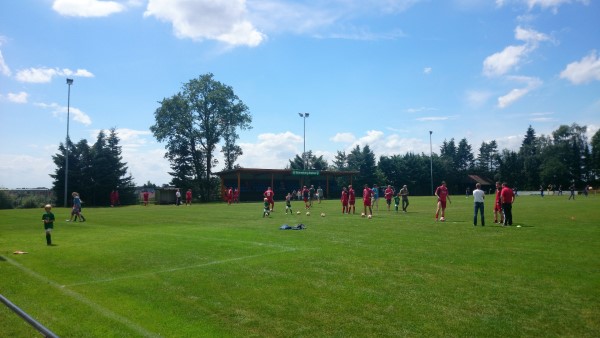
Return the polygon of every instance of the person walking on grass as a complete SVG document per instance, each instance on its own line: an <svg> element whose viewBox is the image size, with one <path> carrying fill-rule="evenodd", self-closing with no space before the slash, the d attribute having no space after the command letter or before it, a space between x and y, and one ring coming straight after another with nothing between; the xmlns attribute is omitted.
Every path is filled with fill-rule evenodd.
<svg viewBox="0 0 600 338"><path fill-rule="evenodd" d="M349 214L349 210L348 203L349 199L347 189L346 191L346 187L343 187L342 190L341 197L342 209L342 213L345 214Z"/></svg>
<svg viewBox="0 0 600 338"><path fill-rule="evenodd" d="M401 198L401 193L398 193L398 194L394 196L394 200L395 210L397 213L399 209L399 206Z"/></svg>
<svg viewBox="0 0 600 338"><path fill-rule="evenodd" d="M407 213L407 208L409 205L409 200L408 198L409 192L407 188L407 185L403 185L402 189L400 190L400 194L402 201L402 208L403 212Z"/></svg>
<svg viewBox="0 0 600 338"><path fill-rule="evenodd" d="M437 198L438 202L437 203L437 207L435 215L435 220L438 221L438 217L440 216L440 210L441 212L441 216L439 219L441 221L445 221L445 212L447 201L451 203L448 190L445 181L442 181L441 185L436 189L434 194Z"/></svg>
<svg viewBox="0 0 600 338"><path fill-rule="evenodd" d="M348 188L348 213L349 215L351 210L353 215L354 213L355 215L355 204L356 202L355 191L352 186L353 185L349 185Z"/></svg>
<svg viewBox="0 0 600 338"><path fill-rule="evenodd" d="M390 184L388 185L384 192L384 197L386 201L388 212L390 211L391 201L394 194L394 191Z"/></svg>
<svg viewBox="0 0 600 338"><path fill-rule="evenodd" d="M42 218L44 225L46 240L48 246L52 246L51 233L53 229L55 218L54 214L51 211L52 207L50 204L46 204L48 205L45 205L45 212L42 216Z"/></svg>
<svg viewBox="0 0 600 338"><path fill-rule="evenodd" d="M82 203L79 195L76 191L72 193L73 201L73 205L71 213L71 218L66 222L70 222L73 221L77 222L77 220L79 217L81 222L87 221L81 212L82 208Z"/></svg>
<svg viewBox="0 0 600 338"><path fill-rule="evenodd" d="M374 194L373 189L369 188L367 184L364 185L363 194L363 206L364 210L363 214L366 215L371 215L372 217L372 202L374 199ZM367 210L368 208L368 212L367 214Z"/></svg>
<svg viewBox="0 0 600 338"><path fill-rule="evenodd" d="M569 189L570 189L570 193L569 200L573 199L574 201L575 199L575 186L576 185L572 184Z"/></svg>
<svg viewBox="0 0 600 338"><path fill-rule="evenodd" d="M481 185L480 183L476 183L476 188L473 192L474 202L474 216L473 220L474 226L477 226L477 222L478 212L479 210L481 217L481 225L485 227L484 210L484 206L485 192L481 189Z"/></svg>

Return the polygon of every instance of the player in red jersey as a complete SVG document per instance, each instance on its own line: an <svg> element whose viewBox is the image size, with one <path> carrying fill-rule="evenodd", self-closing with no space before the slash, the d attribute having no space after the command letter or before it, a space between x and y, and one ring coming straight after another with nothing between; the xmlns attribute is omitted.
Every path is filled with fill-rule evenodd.
<svg viewBox="0 0 600 338"><path fill-rule="evenodd" d="M355 215L355 201L356 203L355 196L355 192L351 184L348 187L348 201L349 205L348 208L348 212L349 214L351 210L353 215L354 213Z"/></svg>
<svg viewBox="0 0 600 338"><path fill-rule="evenodd" d="M348 193L346 189L346 187L341 188L343 189L341 194L342 212L344 214L345 214L349 213L348 206Z"/></svg>
<svg viewBox="0 0 600 338"><path fill-rule="evenodd" d="M374 194L373 189L369 188L367 184L364 185L363 194L363 199L364 215L368 215L372 215L372 208L371 203L372 205L372 199L374 198ZM369 211L369 213L367 214L367 212L367 207Z"/></svg>
<svg viewBox="0 0 600 338"><path fill-rule="evenodd" d="M514 201L515 197L514 193L512 189L508 187L507 183L503 182L502 185L502 189L500 194L503 212L504 214L504 221L503 225L505 226L513 224L512 211L512 205Z"/></svg>
<svg viewBox="0 0 600 338"><path fill-rule="evenodd" d="M269 204L270 208L270 212L273 212L274 204L274 193L271 188L272 187L268 187L264 194L263 194L266 199L267 197L267 201Z"/></svg>
<svg viewBox="0 0 600 338"><path fill-rule="evenodd" d="M394 191L390 184L388 185L384 192L384 198L385 198L388 210L389 211L390 211L391 201L394 194Z"/></svg>
<svg viewBox="0 0 600 338"><path fill-rule="evenodd" d="M502 223L504 222L504 216L502 210L502 205L500 195L502 188L500 182L496 182L495 184L496 188L495 200L494 211L494 216L495 218L494 223ZM498 222L498 215L500 215L500 221Z"/></svg>
<svg viewBox="0 0 600 338"><path fill-rule="evenodd" d="M191 188L186 191L186 206L190 206L192 203L192 190Z"/></svg>
<svg viewBox="0 0 600 338"><path fill-rule="evenodd" d="M435 196L436 196L438 200L437 204L437 208L435 216L437 222L438 218L440 210L441 210L441 216L440 220L445 220L445 216L446 202L447 201L451 203L448 190L446 186L446 182L442 181L441 185L435 190Z"/></svg>

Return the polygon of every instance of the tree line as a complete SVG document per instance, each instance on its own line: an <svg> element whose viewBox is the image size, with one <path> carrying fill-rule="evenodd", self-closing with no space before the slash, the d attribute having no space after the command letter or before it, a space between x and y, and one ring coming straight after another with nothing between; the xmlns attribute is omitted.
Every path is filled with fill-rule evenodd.
<svg viewBox="0 0 600 338"><path fill-rule="evenodd" d="M471 175L477 175L492 182L505 181L520 190L536 190L550 186L567 188L572 184L580 189L589 184L598 184L600 173L600 131L596 131L590 143L587 138L587 127L575 123L571 125L561 125L550 135L537 136L535 130L529 126L522 141L520 148L516 151L506 149L500 150L496 141L482 142L476 156L471 145L465 137L456 143L455 139L444 140L439 150L439 154L418 154L410 152L403 155L380 156L376 163L375 155L367 144L362 149L358 145L349 152L338 151L330 166L320 157L316 157L309 151L305 156L309 169L320 170L353 170L359 172L354 179L354 186L378 184L399 187L405 184L410 185L412 194L429 195L443 179L453 194L465 192L466 187L473 184L467 177ZM289 168L301 170L304 160L298 155L289 162ZM348 185L347 179L341 178L337 184Z"/></svg>
<svg viewBox="0 0 600 338"><path fill-rule="evenodd" d="M465 137L457 142L454 138L443 141L438 154L412 153L376 157L369 145L355 147L349 151L338 151L330 165L322 156L316 157L311 150L290 159L287 169L358 171L352 182L355 186L378 184L399 187L407 183L413 195L431 195L434 187L445 179L452 194L463 193L468 184L467 175L477 175L492 181L505 181L521 190L538 190L540 186L561 185L565 188L573 184L580 187L586 184L597 184L600 172L600 131L596 132L591 141L587 139L587 127L575 123L569 126L563 124L550 134L538 136L530 125L518 150L499 149L496 141L482 142L476 154ZM184 84L180 92L159 102L159 106L154 113L155 123L150 129L157 141L165 143L165 157L170 163L171 186L190 188L200 193L203 201L220 200L219 183L212 170L219 163L214 156L219 147L225 158L224 168L228 170L241 167L235 163L243 151L237 143L239 131L251 128L252 117L247 106L238 98L231 87L215 80L213 74L207 73ZM136 203L137 197L134 192L133 178L127 174L127 164L123 162L118 138L113 127L107 135L103 130L99 133L95 143L90 147L85 139L73 145L69 139L69 191L79 191L90 205L108 205L110 190L119 189L122 204ZM54 174L53 192L59 197L64 195L65 145L61 144L53 160L57 168ZM338 185L349 185L347 178L338 178Z"/></svg>

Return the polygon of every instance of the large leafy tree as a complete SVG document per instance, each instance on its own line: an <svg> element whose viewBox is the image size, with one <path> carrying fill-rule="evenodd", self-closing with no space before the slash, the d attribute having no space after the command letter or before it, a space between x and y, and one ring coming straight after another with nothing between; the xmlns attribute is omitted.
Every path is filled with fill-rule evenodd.
<svg viewBox="0 0 600 338"><path fill-rule="evenodd" d="M234 143L238 138L237 130L250 129L252 119L247 106L236 96L232 88L215 80L213 74L208 73L190 81L183 85L182 91L171 97L163 99L160 103L160 107L155 111L155 124L150 128L158 142L166 142L165 147L167 151L165 156L171 163L173 183L179 186L188 186L200 189L203 200L208 200L217 195L211 182L212 170L217 163L214 153L220 142L224 143L221 150L225 156L225 168L233 168L236 160L243 150Z"/></svg>

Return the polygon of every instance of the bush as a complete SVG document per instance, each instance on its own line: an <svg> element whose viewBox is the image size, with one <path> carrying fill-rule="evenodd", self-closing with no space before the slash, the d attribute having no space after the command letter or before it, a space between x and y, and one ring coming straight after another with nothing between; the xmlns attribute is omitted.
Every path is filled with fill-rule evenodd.
<svg viewBox="0 0 600 338"><path fill-rule="evenodd" d="M13 208L13 204L12 202L13 198L11 197L7 191L1 190L0 191L0 209L11 209Z"/></svg>

